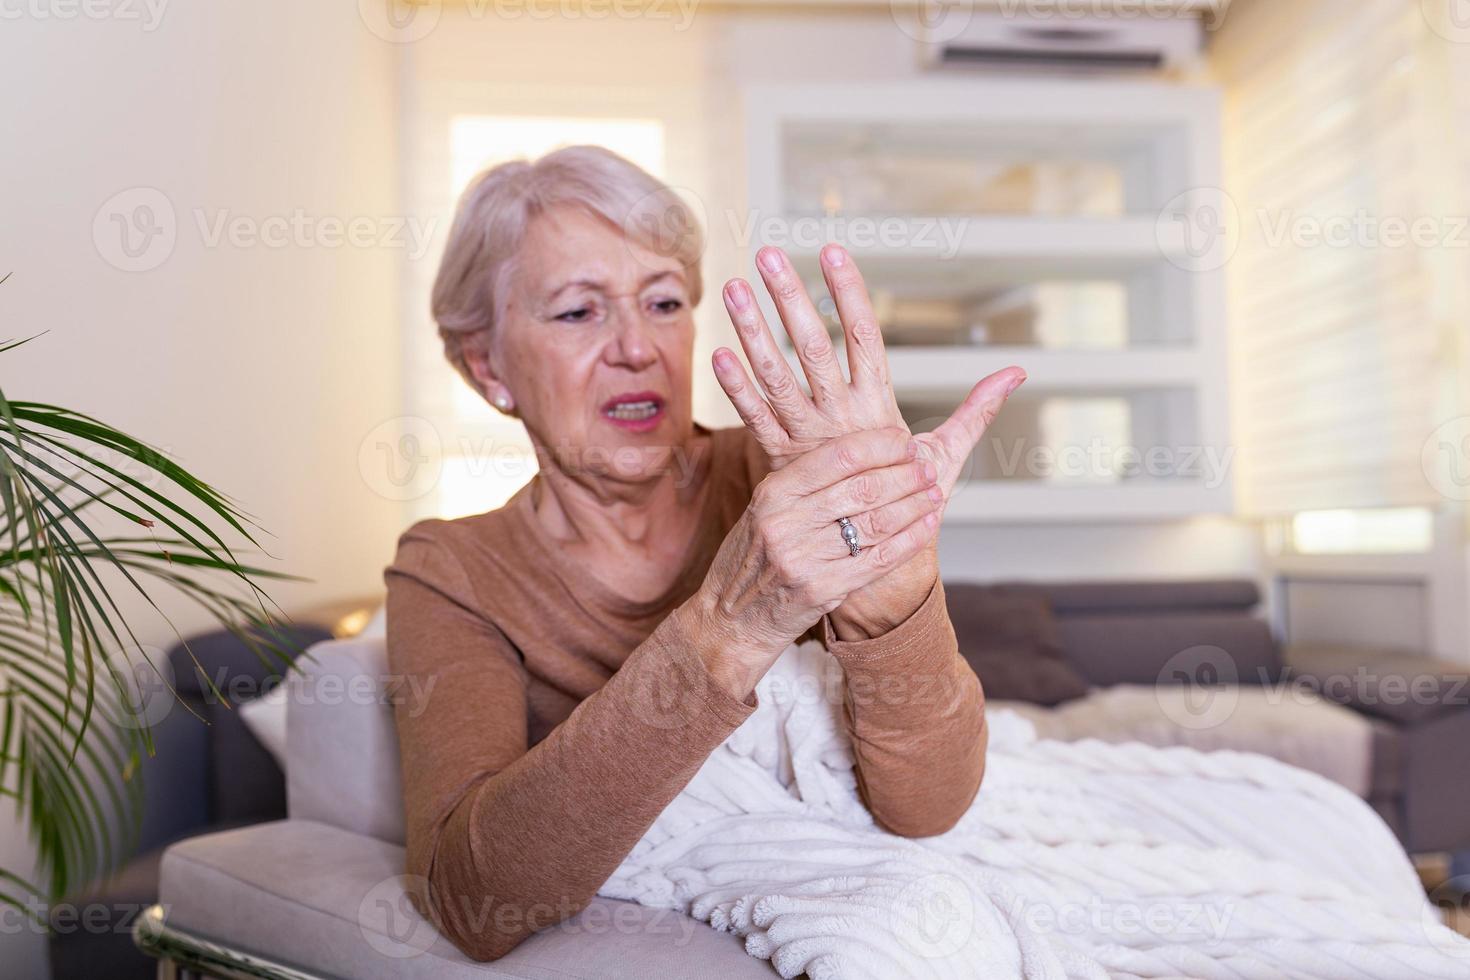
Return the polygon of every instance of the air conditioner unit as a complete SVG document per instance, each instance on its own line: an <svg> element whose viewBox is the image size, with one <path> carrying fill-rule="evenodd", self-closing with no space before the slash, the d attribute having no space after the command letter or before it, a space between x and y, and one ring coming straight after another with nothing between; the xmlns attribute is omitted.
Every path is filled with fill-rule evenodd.
<svg viewBox="0 0 1470 980"><path fill-rule="evenodd" d="M1184 10L1161 16L1078 12L1083 6L1096 10L1099 5L1035 2L1000 3L998 9L976 9L975 4L957 5L947 0L919 0L918 31L925 64L935 68L986 68L1076 72L1154 70L1190 65L1203 50L1204 28L1200 18Z"/></svg>

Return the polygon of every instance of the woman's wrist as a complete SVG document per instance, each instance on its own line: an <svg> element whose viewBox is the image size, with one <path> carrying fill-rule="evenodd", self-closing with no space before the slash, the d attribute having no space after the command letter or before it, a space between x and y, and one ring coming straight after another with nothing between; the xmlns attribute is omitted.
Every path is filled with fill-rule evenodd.
<svg viewBox="0 0 1470 980"><path fill-rule="evenodd" d="M718 597L702 588L672 614L710 676L721 688L738 700L746 700L773 658L763 656L760 647L752 647L735 621L722 607Z"/></svg>
<svg viewBox="0 0 1470 980"><path fill-rule="evenodd" d="M923 604L938 578L938 564L936 550L931 547L876 582L851 594L829 617L833 632L839 640L851 642L874 639L884 635L906 622Z"/></svg>

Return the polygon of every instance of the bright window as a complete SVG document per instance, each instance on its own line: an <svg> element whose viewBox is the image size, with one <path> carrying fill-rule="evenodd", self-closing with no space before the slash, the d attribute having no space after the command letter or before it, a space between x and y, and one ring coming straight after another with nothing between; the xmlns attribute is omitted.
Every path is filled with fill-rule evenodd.
<svg viewBox="0 0 1470 980"><path fill-rule="evenodd" d="M660 178L664 172L664 125L656 120L522 116L458 116L450 125L451 190L456 199L473 177L486 168L517 158L533 159L563 146L589 144L604 146ZM538 468L532 448L520 424L496 413L470 386L456 383L443 429L456 435L444 442L441 474L428 510L434 516L452 519L497 508L529 480ZM445 201L442 210L449 214L455 202ZM436 381L445 376L436 362Z"/></svg>
<svg viewBox="0 0 1470 980"><path fill-rule="evenodd" d="M1424 553L1432 549L1433 543L1433 513L1425 508L1386 508L1378 509L1309 511L1294 515L1290 523L1291 549L1299 554L1315 555Z"/></svg>

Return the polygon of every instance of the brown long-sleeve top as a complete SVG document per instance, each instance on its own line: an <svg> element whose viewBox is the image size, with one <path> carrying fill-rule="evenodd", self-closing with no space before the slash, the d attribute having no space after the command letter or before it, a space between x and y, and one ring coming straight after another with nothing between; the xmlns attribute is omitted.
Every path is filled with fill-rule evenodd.
<svg viewBox="0 0 1470 980"><path fill-rule="evenodd" d="M531 933L580 911L708 756L755 710L755 694L742 702L717 684L669 615L698 589L719 546L767 469L761 450L743 428L712 431L705 510L684 569L666 595L652 602L628 602L563 554L537 521L528 485L499 510L454 521L420 521L401 536L395 561L386 569L389 670L398 678L395 709L405 796L408 872L414 902L456 946L475 959L496 959ZM844 668L843 698L863 799L881 827L909 837L946 831L972 802L983 776L986 734L981 685L959 653L939 584L920 608L895 630L874 639L844 643L824 624L827 647Z"/></svg>

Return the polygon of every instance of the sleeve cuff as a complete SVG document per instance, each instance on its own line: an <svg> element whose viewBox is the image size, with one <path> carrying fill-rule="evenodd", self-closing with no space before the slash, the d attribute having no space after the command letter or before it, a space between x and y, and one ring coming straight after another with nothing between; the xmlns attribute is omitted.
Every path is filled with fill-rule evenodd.
<svg viewBox="0 0 1470 980"><path fill-rule="evenodd" d="M863 640L844 641L838 638L832 625L830 615L822 618L824 641L828 650L841 664L866 664L912 656L917 651L932 654L936 647L944 646L945 633L953 630L948 621L947 610L942 582L937 577L931 591L919 608L905 621L883 635Z"/></svg>

